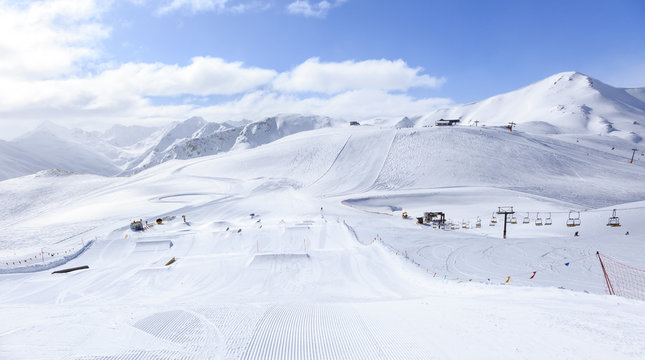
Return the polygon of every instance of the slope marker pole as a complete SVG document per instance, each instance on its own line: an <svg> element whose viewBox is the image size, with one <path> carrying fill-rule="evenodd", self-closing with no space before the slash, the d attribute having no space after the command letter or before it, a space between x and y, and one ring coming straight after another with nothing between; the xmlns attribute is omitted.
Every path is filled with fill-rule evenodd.
<svg viewBox="0 0 645 360"><path fill-rule="evenodd" d="M612 285L601 258L599 253L598 250L596 254L601 265L605 279L607 288L610 295L615 295L615 292Z"/></svg>

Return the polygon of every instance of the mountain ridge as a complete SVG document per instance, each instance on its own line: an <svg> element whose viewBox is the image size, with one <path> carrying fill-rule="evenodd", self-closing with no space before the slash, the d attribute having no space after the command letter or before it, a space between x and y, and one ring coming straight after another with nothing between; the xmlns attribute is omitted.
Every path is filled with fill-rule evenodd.
<svg viewBox="0 0 645 360"><path fill-rule="evenodd" d="M52 168L75 172L96 174L106 176L129 176L172 159L186 159L257 147L299 132L339 126L349 126L346 121L315 115L282 114L256 121L244 123L210 122L196 116L172 123L163 128L115 125L104 132L89 132L77 129L68 129L49 121L43 122L40 126L12 141L0 142L0 163L3 169L0 173L0 180L25 175ZM610 141L636 145L642 142L645 125L645 88L617 88L584 74L572 71L555 74L527 86L477 102L440 109L425 114L384 121L362 121L363 125L378 127L406 128L434 126L438 119L460 119L460 126L485 126L504 127L513 122L515 130L542 135L560 136L567 134L578 137L605 136Z"/></svg>

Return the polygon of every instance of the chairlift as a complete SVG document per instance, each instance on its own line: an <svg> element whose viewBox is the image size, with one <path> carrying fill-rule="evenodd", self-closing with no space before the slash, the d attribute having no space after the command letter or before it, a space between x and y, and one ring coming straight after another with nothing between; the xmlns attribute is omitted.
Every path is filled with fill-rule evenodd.
<svg viewBox="0 0 645 360"><path fill-rule="evenodd" d="M517 224L517 218L513 215L515 214L511 214L510 223L513 224Z"/></svg>
<svg viewBox="0 0 645 360"><path fill-rule="evenodd" d="M580 226L581 222L580 217L580 211L570 210L569 215L569 217L566 223L566 227L571 227Z"/></svg>
<svg viewBox="0 0 645 360"><path fill-rule="evenodd" d="M609 219L607 225L607 226L616 227L620 227L619 217L616 214L616 209L613 209L612 215Z"/></svg>
<svg viewBox="0 0 645 360"><path fill-rule="evenodd" d="M477 218L476 223L476 228L481 228L481 220L478 216Z"/></svg>
<svg viewBox="0 0 645 360"><path fill-rule="evenodd" d="M497 224L497 219L495 215L495 213L493 213L491 218L490 225L491 226L495 226L496 222Z"/></svg>
<svg viewBox="0 0 645 360"><path fill-rule="evenodd" d="M542 218L539 215L539 211L536 216L535 223L536 226L542 226L543 224Z"/></svg>
<svg viewBox="0 0 645 360"><path fill-rule="evenodd" d="M549 214L547 218L545 218L544 223L544 225L552 225L552 221L551 214L549 211Z"/></svg>
<svg viewBox="0 0 645 360"><path fill-rule="evenodd" d="M523 218L523 224L528 224L530 223L530 219L529 214L527 211L527 216Z"/></svg>

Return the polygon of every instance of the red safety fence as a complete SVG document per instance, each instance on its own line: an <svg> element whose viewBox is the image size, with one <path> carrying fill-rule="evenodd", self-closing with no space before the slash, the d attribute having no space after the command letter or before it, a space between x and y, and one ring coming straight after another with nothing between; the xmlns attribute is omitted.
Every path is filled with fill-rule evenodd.
<svg viewBox="0 0 645 360"><path fill-rule="evenodd" d="M609 256L597 252L596 254L600 262L605 278L606 291L611 295L618 295L623 297L645 301L645 271L623 263Z"/></svg>

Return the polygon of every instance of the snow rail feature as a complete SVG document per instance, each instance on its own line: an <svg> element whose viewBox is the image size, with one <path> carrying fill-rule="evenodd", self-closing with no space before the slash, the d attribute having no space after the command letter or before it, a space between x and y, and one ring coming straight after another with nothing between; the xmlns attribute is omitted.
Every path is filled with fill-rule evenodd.
<svg viewBox="0 0 645 360"><path fill-rule="evenodd" d="M62 273L66 273L84 269L89 269L89 266L85 265L83 266L81 266L70 268L59 270L52 272L52 274Z"/></svg>

